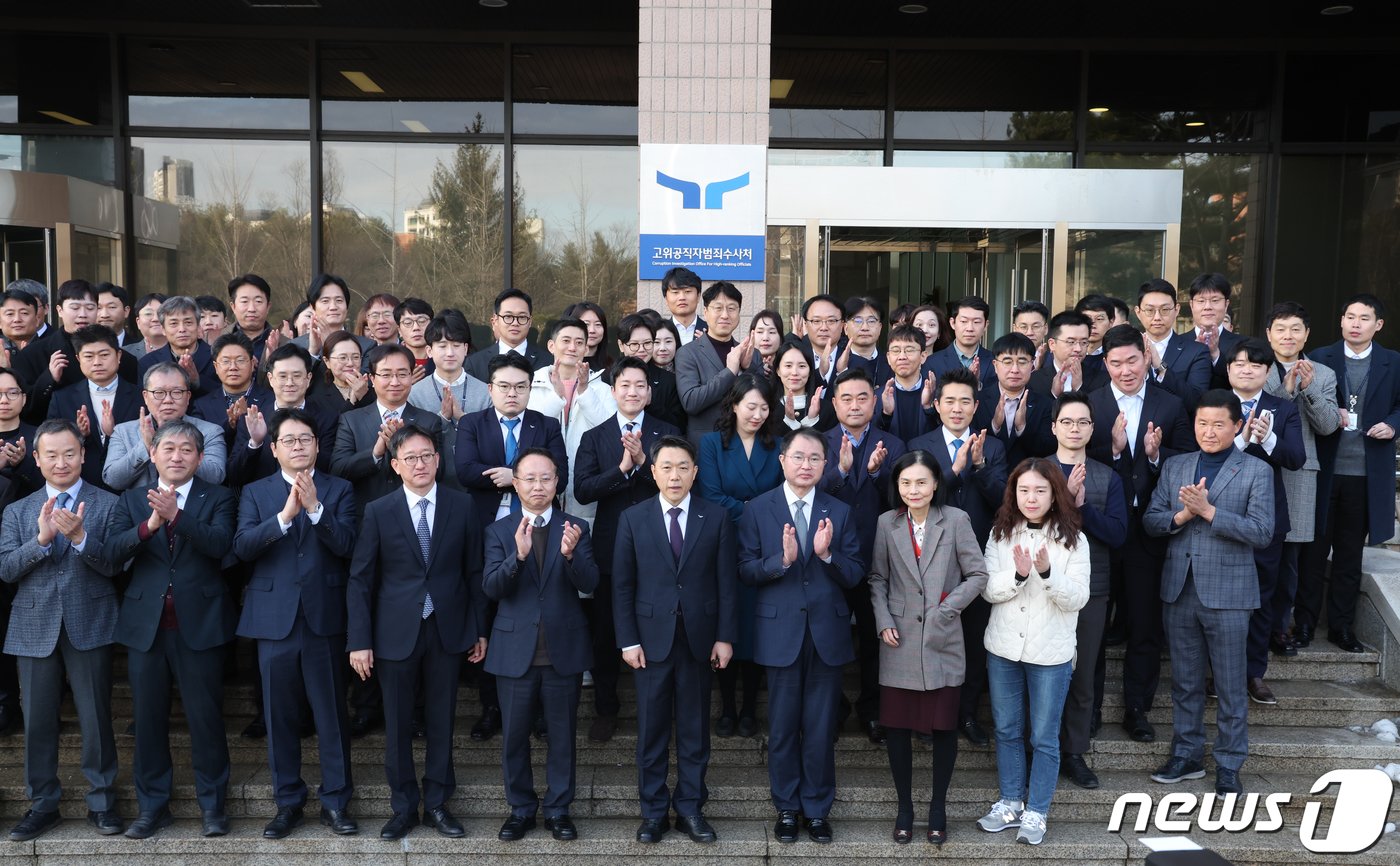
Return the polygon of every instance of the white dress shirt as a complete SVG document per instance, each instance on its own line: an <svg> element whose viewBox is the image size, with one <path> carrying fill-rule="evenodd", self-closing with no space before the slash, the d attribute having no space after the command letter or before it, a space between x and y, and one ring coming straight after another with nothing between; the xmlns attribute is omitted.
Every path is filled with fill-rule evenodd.
<svg viewBox="0 0 1400 866"><path fill-rule="evenodd" d="M672 316L671 320L678 332L680 345L683 346L688 344L694 340L696 328L699 322L699 317L697 314L688 325L683 324Z"/></svg>
<svg viewBox="0 0 1400 866"><path fill-rule="evenodd" d="M313 511L305 511L308 519L312 525L317 525L324 513L324 504L318 500L316 509ZM290 522L283 522L279 511L277 517L283 536L289 531L292 525ZM296 483L295 477L287 474L285 471L281 471L281 476L288 484L294 487ZM314 482L314 467L309 470Z"/></svg>
<svg viewBox="0 0 1400 866"><path fill-rule="evenodd" d="M76 512L78 499L83 483L80 477L74 484L65 491L56 488L50 484L45 484L46 497L51 500L56 498L60 493L66 492L71 498L65 511ZM81 542L69 545L75 553L83 553L88 537L85 529L83 538ZM47 554L52 551L52 544L39 547L42 553Z"/></svg>
<svg viewBox="0 0 1400 866"><path fill-rule="evenodd" d="M945 426L939 428L942 432L946 448L949 455L950 463L956 460L958 450L969 447L970 427L959 432L955 433ZM954 439L961 439L962 443L956 450L953 444Z"/></svg>
<svg viewBox="0 0 1400 866"><path fill-rule="evenodd" d="M804 515L810 532L814 532L817 519L814 515L815 487L811 489L802 497L798 497L785 481L782 487L793 523L795 529L797 524L796 520L797 510L795 505L799 500L805 503ZM807 538L799 538L799 550L809 543ZM830 563L832 559L829 551L827 556L822 558L823 563Z"/></svg>
<svg viewBox="0 0 1400 866"><path fill-rule="evenodd" d="M437 488L437 484L436 483L422 496L409 490L407 486L401 488L406 501L410 516L410 524L416 528L420 516L419 501L425 499L429 502L426 512L426 520L431 534L435 521L435 515Z"/></svg>
<svg viewBox="0 0 1400 866"><path fill-rule="evenodd" d="M1110 387L1115 400L1120 410L1126 417L1127 450L1131 456L1135 456L1135 447L1138 430L1141 423L1141 419L1145 398L1144 394L1145 384L1136 394L1128 395L1121 391L1116 384L1110 383Z"/></svg>
<svg viewBox="0 0 1400 866"><path fill-rule="evenodd" d="M664 536L669 546L670 509L674 507L680 509L677 519L683 540L688 528L688 518L691 508L691 495L687 494L682 502L674 506L662 495L658 495L658 500L663 518L665 529ZM629 651L640 648L641 644L634 644L622 648L623 653Z"/></svg>
<svg viewBox="0 0 1400 866"><path fill-rule="evenodd" d="M1246 438L1250 422L1255 416L1259 410L1258 400L1262 397L1263 391L1258 392L1251 397L1247 397L1238 391L1233 391L1243 404L1247 400L1252 399L1256 401L1253 410L1245 420L1240 432L1234 439L1236 447L1244 451L1249 444ZM1271 422L1269 435L1260 444L1267 454L1272 455L1278 443L1278 435Z"/></svg>
<svg viewBox="0 0 1400 866"><path fill-rule="evenodd" d="M1375 341L1371 341L1364 350L1359 353L1354 352L1343 342L1344 357L1348 359L1359 360L1363 360L1370 357Z"/></svg>

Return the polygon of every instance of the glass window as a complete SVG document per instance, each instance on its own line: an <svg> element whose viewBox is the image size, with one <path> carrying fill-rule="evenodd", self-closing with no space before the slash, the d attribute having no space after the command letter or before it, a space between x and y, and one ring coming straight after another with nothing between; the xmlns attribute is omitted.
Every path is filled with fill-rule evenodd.
<svg viewBox="0 0 1400 866"><path fill-rule="evenodd" d="M136 258L135 279L131 287L133 292L133 300L141 296L157 293L169 296L179 294L177 251L137 241L136 246Z"/></svg>
<svg viewBox="0 0 1400 866"><path fill-rule="evenodd" d="M1088 141L1186 142L1234 142L1266 139L1272 55L1217 52L1209 54L1094 54L1089 57Z"/></svg>
<svg viewBox="0 0 1400 866"><path fill-rule="evenodd" d="M513 50L513 131L518 134L637 135L638 53L636 44L625 46L516 45Z"/></svg>
<svg viewBox="0 0 1400 866"><path fill-rule="evenodd" d="M883 150L830 149L768 149L768 165L836 166L883 166Z"/></svg>
<svg viewBox="0 0 1400 866"><path fill-rule="evenodd" d="M220 293L231 276L255 270L273 285L273 318L288 316L310 279L310 198L307 143L281 141L132 138L131 147L133 193L175 205L180 209L179 244L176 254L178 287L186 294Z"/></svg>
<svg viewBox="0 0 1400 866"><path fill-rule="evenodd" d="M74 230L72 237L71 265L73 273L81 275L90 282L111 282L116 272L115 265L117 242L110 238Z"/></svg>
<svg viewBox="0 0 1400 866"><path fill-rule="evenodd" d="M1075 53L956 51L926 52L900 52L896 56L894 136L900 139L1006 141L1072 141L1080 62Z"/></svg>
<svg viewBox="0 0 1400 866"><path fill-rule="evenodd" d="M1066 303L1071 307L1089 294L1100 294L1125 300L1131 309L1137 305L1137 290L1145 281L1162 275L1164 232L1133 230L1087 230L1071 228L1069 233L1067 266L1068 288ZM1189 323L1189 309L1186 318Z"/></svg>
<svg viewBox="0 0 1400 866"><path fill-rule="evenodd" d="M328 43L320 47L320 83L322 98L322 125L324 129L403 133L476 133L499 134L503 132L504 88L503 46L481 45L402 43Z"/></svg>
<svg viewBox="0 0 1400 866"><path fill-rule="evenodd" d="M615 319L636 308L638 235L637 186L639 151L634 147L523 146L516 148L514 167L516 172L513 266L514 284L532 294L537 315L552 316L568 304L582 300L597 302Z"/></svg>
<svg viewBox="0 0 1400 866"><path fill-rule="evenodd" d="M766 260L766 293L765 308L777 311L785 323L789 321L792 315L799 312L805 296L805 261L806 239L804 226L775 226L767 227ZM741 329L741 334L746 334L748 329Z"/></svg>
<svg viewBox="0 0 1400 866"><path fill-rule="evenodd" d="M475 143L449 144L337 143L325 143L323 160L324 218L324 253L327 270L345 276L362 295L382 292L424 298L437 309L455 307L478 325L489 319L491 300L503 286L504 208L501 146Z"/></svg>
<svg viewBox="0 0 1400 866"><path fill-rule="evenodd" d="M112 186L115 177L113 145L111 138L94 136L20 135L0 135L0 169L62 174Z"/></svg>
<svg viewBox="0 0 1400 866"><path fill-rule="evenodd" d="M950 167L956 168L1072 168L1073 154L1066 152L964 151L899 150L894 153L894 166Z"/></svg>
<svg viewBox="0 0 1400 866"><path fill-rule="evenodd" d="M882 139L884 135L884 111L887 89L886 75L887 57L884 51L846 51L804 50L773 48L771 61L770 132L771 138Z"/></svg>
<svg viewBox="0 0 1400 866"><path fill-rule="evenodd" d="M210 39L174 39L163 37L130 37L126 43L129 89L128 104L129 124L134 127L175 127L235 129L307 129L309 120L307 42L301 41Z"/></svg>
<svg viewBox="0 0 1400 866"><path fill-rule="evenodd" d="M1285 141L1311 141L1400 142L1400 95L1395 91L1394 82L1400 54L1362 53L1333 54L1293 53L1286 57L1283 104L1283 135Z"/></svg>
<svg viewBox="0 0 1400 866"><path fill-rule="evenodd" d="M111 122L111 79L109 39L104 35L25 33L11 31L0 33L0 122L53 125L62 127L109 126Z"/></svg>

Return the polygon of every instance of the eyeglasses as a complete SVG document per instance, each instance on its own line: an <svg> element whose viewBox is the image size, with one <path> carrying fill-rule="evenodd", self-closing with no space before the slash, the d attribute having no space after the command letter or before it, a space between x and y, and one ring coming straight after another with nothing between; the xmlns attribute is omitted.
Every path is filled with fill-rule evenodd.
<svg viewBox="0 0 1400 866"><path fill-rule="evenodd" d="M427 453L398 455L395 459L411 467L422 466L427 466L439 456L434 452Z"/></svg>
<svg viewBox="0 0 1400 866"><path fill-rule="evenodd" d="M1068 429L1072 428L1085 429L1092 427L1093 423L1092 419L1086 418L1081 419L1061 418L1055 422Z"/></svg>
<svg viewBox="0 0 1400 866"><path fill-rule="evenodd" d="M874 316L863 317L858 316L850 319L849 322L858 328L868 326L878 326L882 324L881 318Z"/></svg>
<svg viewBox="0 0 1400 866"><path fill-rule="evenodd" d="M496 318L503 323L509 325L521 325L528 324L532 318L531 314L497 314Z"/></svg>
<svg viewBox="0 0 1400 866"><path fill-rule="evenodd" d="M712 303L705 308L713 315L737 315L740 310L739 304L726 304Z"/></svg>
<svg viewBox="0 0 1400 866"><path fill-rule="evenodd" d="M296 446L308 447L316 442L316 437L311 434L303 434L301 435L289 435L281 437L277 441L282 447L289 448Z"/></svg>
<svg viewBox="0 0 1400 866"><path fill-rule="evenodd" d="M553 484L556 480L554 475L545 475L541 476L520 476L515 478L516 482L521 484L526 487L545 486Z"/></svg>
<svg viewBox="0 0 1400 866"><path fill-rule="evenodd" d="M1154 318L1158 316L1166 316L1173 315L1175 310L1177 309L1177 305L1171 305L1156 307L1138 307L1139 315L1148 318Z"/></svg>
<svg viewBox="0 0 1400 866"><path fill-rule="evenodd" d="M1055 342L1063 344L1071 348L1087 348L1089 344L1089 339L1066 339L1060 338L1055 340Z"/></svg>
<svg viewBox="0 0 1400 866"><path fill-rule="evenodd" d="M840 323L841 319L834 317L827 317L818 319L808 318L804 321L813 326L833 326Z"/></svg>
<svg viewBox="0 0 1400 866"><path fill-rule="evenodd" d="M217 360L215 365L228 368L240 368L250 366L252 362L250 358L244 357L225 357Z"/></svg>
<svg viewBox="0 0 1400 866"><path fill-rule="evenodd" d="M631 341L624 344L625 348L630 351L635 352L639 351L650 350L655 344L655 340L649 340L645 341Z"/></svg>
<svg viewBox="0 0 1400 866"><path fill-rule="evenodd" d="M809 455L801 453L794 453L783 456L785 461L799 466L804 465L815 467L824 463L826 458L824 454L813 454Z"/></svg>
<svg viewBox="0 0 1400 866"><path fill-rule="evenodd" d="M279 383L294 383L302 381L308 374L304 372L280 372L271 375L269 378Z"/></svg>
<svg viewBox="0 0 1400 866"><path fill-rule="evenodd" d="M188 389L146 389L146 393L150 395L160 403L168 399L175 400L181 399L192 392Z"/></svg>
<svg viewBox="0 0 1400 866"><path fill-rule="evenodd" d="M358 364L362 359L361 353L342 353L329 356L329 360L339 363L353 363Z"/></svg>
<svg viewBox="0 0 1400 866"><path fill-rule="evenodd" d="M886 353L890 357L912 357L922 355L922 350L913 345L906 345L904 346L892 346L888 348Z"/></svg>
<svg viewBox="0 0 1400 866"><path fill-rule="evenodd" d="M393 310L382 310L368 313L366 317L367 321L393 321Z"/></svg>
<svg viewBox="0 0 1400 866"><path fill-rule="evenodd" d="M994 359L997 364L1008 367L1030 367L1034 360L1024 355L1018 355L1016 356L1007 356L999 357Z"/></svg>
<svg viewBox="0 0 1400 866"><path fill-rule="evenodd" d="M431 320L425 316L406 316L399 320L400 327L425 327Z"/></svg>
<svg viewBox="0 0 1400 866"><path fill-rule="evenodd" d="M373 375L379 379L392 382L397 381L409 381L412 377L412 371L386 371L384 372L374 372Z"/></svg>
<svg viewBox="0 0 1400 866"><path fill-rule="evenodd" d="M24 392L19 389L7 389L5 390L0 390L0 399L12 401L16 401L20 399L24 396Z"/></svg>
<svg viewBox="0 0 1400 866"><path fill-rule="evenodd" d="M507 383L493 382L490 386L505 394L523 394L528 392L530 388L530 383L519 383L513 384Z"/></svg>

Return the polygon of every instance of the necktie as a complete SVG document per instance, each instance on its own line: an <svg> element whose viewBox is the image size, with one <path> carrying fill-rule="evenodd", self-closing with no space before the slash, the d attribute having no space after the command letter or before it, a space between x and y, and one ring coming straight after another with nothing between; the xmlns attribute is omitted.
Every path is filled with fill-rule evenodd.
<svg viewBox="0 0 1400 866"><path fill-rule="evenodd" d="M1242 420L1247 424L1257 403L1257 398L1254 399L1243 401L1242 406Z"/></svg>
<svg viewBox="0 0 1400 866"><path fill-rule="evenodd" d="M426 569L429 560L431 539L431 535L427 520L427 509L430 502L425 498L421 498L417 504L420 512L416 527L416 532L419 542L423 561ZM434 607L430 593L426 593L421 618L425 619L433 613Z"/></svg>
<svg viewBox="0 0 1400 866"><path fill-rule="evenodd" d="M671 507L668 512L670 518L669 527L669 540L675 562L678 564L681 557L683 542L683 538L679 522L680 507Z"/></svg>
<svg viewBox="0 0 1400 866"><path fill-rule="evenodd" d="M1009 440L1016 438L1016 417L1022 397L1006 398L1004 406L1004 421Z"/></svg>
<svg viewBox="0 0 1400 866"><path fill-rule="evenodd" d="M545 550L547 535L540 531L546 526L542 515L536 515L533 521L532 548L537 568L543 578L543 570Z"/></svg>
<svg viewBox="0 0 1400 866"><path fill-rule="evenodd" d="M960 438L955 438L952 443L953 448L952 457L953 462L956 462L957 457L960 450L964 443L964 440Z"/></svg>
<svg viewBox="0 0 1400 866"><path fill-rule="evenodd" d="M634 421L628 421L624 426L624 433L632 433L635 429L638 423Z"/></svg>
<svg viewBox="0 0 1400 866"><path fill-rule="evenodd" d="M505 448L505 457L507 466L513 467L518 451L518 440L516 436L516 429L520 423L520 418L512 418L510 419L502 419L502 424L506 427Z"/></svg>
<svg viewBox="0 0 1400 866"><path fill-rule="evenodd" d="M802 500L798 500L793 504L796 511L794 522L799 547L804 557L807 552L807 538L809 525L805 513L806 502Z"/></svg>
<svg viewBox="0 0 1400 866"><path fill-rule="evenodd" d="M57 533L54 539L54 554L60 557L67 551L69 544L67 537L61 533ZM67 510L72 500L71 495L66 491L58 494L56 498L55 505L56 510Z"/></svg>
<svg viewBox="0 0 1400 866"><path fill-rule="evenodd" d="M401 409L391 409L384 412L383 417L383 421L387 423L389 421L399 419L401 415Z"/></svg>

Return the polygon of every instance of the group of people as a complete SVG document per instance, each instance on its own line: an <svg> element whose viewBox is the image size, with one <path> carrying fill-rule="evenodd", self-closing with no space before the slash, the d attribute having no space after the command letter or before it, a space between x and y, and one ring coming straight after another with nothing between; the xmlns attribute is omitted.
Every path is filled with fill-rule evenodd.
<svg viewBox="0 0 1400 866"><path fill-rule="evenodd" d="M674 827L702 844L718 836L703 814L711 738L758 734L760 681L767 678L767 760L778 842L831 842L836 738L853 712L865 737L887 749L898 801L892 840L913 840L913 740L928 743L933 771L926 840L941 846L959 738L989 744L978 715L984 693L991 705L1000 795L978 826L1039 845L1059 777L1088 789L1100 785L1085 756L1102 720L1105 645L1125 642L1122 728L1148 743L1164 645L1171 655L1173 740L1156 782L1203 778L1206 696L1216 698L1215 790L1240 793L1249 703L1276 703L1266 679L1270 655L1295 655L1326 619L1327 640L1352 653L1362 548L1391 536L1400 356L1375 342L1385 311L1375 296L1357 294L1341 307L1341 341L1305 355L1312 320L1296 302L1272 307L1261 340L1223 328L1233 288L1221 274L1197 276L1188 289L1192 330L1177 334L1178 289L1160 278L1140 286L1136 307L1096 294L1057 314L1033 301L1015 307L1012 331L988 342L989 307L980 297L886 312L875 299L811 296L790 320L765 309L743 325L741 290L676 268L662 281L666 310L628 313L611 329L601 306L579 302L546 325L538 345L531 297L512 288L494 298L490 343L477 347L462 313L377 293L351 318L352 294L342 278L318 274L291 321L269 324L272 288L254 273L230 280L227 298L147 295L134 304L120 286L67 280L51 300L44 285L18 280L0 296L0 570L6 606L0 728L24 724L28 810L9 838L34 839L58 822L59 711L67 683L77 712L90 821L98 832L146 839L172 822L171 684L184 705L204 834L226 834L229 756L221 707L225 667L236 638L255 642L258 714L243 735L266 737L277 811L263 835L283 839L305 820L302 737L318 736L320 822L336 834L354 834L350 741L382 726L391 815L379 835L398 840L420 823L455 838L453 740L459 681L474 682L482 708L472 738L501 737L507 842L543 825L557 840L570 840L581 690L592 685L591 741L608 742L618 730L620 671L630 669L637 696L638 841L657 842ZM134 706L136 819L118 814L111 701L113 649L124 647ZM546 748L544 796L534 785L532 739ZM842 672L854 663L858 686L845 695ZM413 749L426 740L421 780Z"/></svg>

